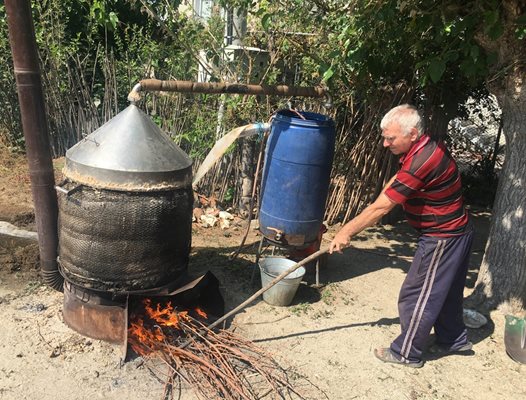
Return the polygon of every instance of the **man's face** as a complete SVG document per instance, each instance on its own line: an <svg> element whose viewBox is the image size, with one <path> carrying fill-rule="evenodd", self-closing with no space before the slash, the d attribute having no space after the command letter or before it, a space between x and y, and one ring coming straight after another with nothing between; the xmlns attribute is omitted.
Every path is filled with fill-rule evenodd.
<svg viewBox="0 0 526 400"><path fill-rule="evenodd" d="M393 154L398 155L407 153L413 144L417 139L418 131L413 127L409 135L404 135L399 123L395 122L391 122L382 132L383 144L384 147L388 147Z"/></svg>

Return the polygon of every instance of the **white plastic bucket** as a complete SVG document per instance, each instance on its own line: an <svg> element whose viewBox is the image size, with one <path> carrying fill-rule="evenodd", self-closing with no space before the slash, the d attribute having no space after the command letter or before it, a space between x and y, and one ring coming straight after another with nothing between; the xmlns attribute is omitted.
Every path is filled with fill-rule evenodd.
<svg viewBox="0 0 526 400"><path fill-rule="evenodd" d="M305 267L300 267L288 275L283 279L268 290L262 294L263 299L266 303L277 306L286 306L290 305L296 293L302 279L305 273ZM261 276L262 287L266 286L278 276L297 263L296 262L285 258L277 257L269 257L260 260L259 265Z"/></svg>

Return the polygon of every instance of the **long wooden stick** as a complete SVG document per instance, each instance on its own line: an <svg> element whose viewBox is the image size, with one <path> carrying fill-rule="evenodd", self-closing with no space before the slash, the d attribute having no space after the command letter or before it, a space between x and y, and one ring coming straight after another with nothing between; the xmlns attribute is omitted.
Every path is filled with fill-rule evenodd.
<svg viewBox="0 0 526 400"><path fill-rule="evenodd" d="M272 280L269 284L261 289L255 293L249 298L226 314L202 330L202 334L205 335L207 331L212 329L224 321L231 316L235 314L241 310L253 301L262 294L267 291L272 287L282 280L288 275L296 270L302 266L316 259L322 255L328 252L329 248L325 248L317 251L299 262L295 264ZM183 349L192 343L192 338L190 338L177 348Z"/></svg>
<svg viewBox="0 0 526 400"><path fill-rule="evenodd" d="M295 264L279 275L275 278L266 286L261 289L255 293L249 298L229 312L208 326L207 327L208 329L212 329L231 316L235 314L241 310L253 301L262 294L267 291L272 287L282 280L288 275L309 262L316 259L322 255L328 252L328 247L317 251L299 262Z"/></svg>

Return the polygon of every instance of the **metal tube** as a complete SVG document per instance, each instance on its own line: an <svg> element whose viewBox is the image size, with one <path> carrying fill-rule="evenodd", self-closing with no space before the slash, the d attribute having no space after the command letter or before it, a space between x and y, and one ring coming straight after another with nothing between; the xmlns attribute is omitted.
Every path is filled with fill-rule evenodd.
<svg viewBox="0 0 526 400"><path fill-rule="evenodd" d="M139 84L134 87L128 96L128 101L137 101L139 97L138 91L162 91L188 93L204 93L219 94L223 93L236 94L267 95L309 97L327 97L327 92L325 88L321 87L298 87L283 85L274 86L264 85L254 85L222 82L206 83L187 81L165 81L153 79L141 80Z"/></svg>
<svg viewBox="0 0 526 400"><path fill-rule="evenodd" d="M30 2L26 0L6 0L5 2L10 42L12 53L20 107L22 125L29 168L39 246L41 273L46 284L59 291L63 291L63 279L58 270L57 257L58 238L57 227L58 210L57 199L54 187L54 177L47 121L45 113L44 100Z"/></svg>

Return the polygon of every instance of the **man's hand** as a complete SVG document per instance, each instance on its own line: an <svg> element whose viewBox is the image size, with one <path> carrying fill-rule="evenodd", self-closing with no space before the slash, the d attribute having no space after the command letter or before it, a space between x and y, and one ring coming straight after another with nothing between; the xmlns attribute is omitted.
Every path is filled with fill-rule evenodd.
<svg viewBox="0 0 526 400"><path fill-rule="evenodd" d="M384 192L394 180L396 176L396 174L389 182L375 201L367 207L358 215L350 221L346 223L336 235L329 246L329 253L331 254L335 251L341 253L344 248L349 247L351 238L359 233L365 228L373 225L381 219L385 215L396 206L396 203L386 196Z"/></svg>
<svg viewBox="0 0 526 400"><path fill-rule="evenodd" d="M342 250L350 246L351 236L349 235L342 229L336 235L332 241L329 246L329 254L332 254L334 252L342 253Z"/></svg>

